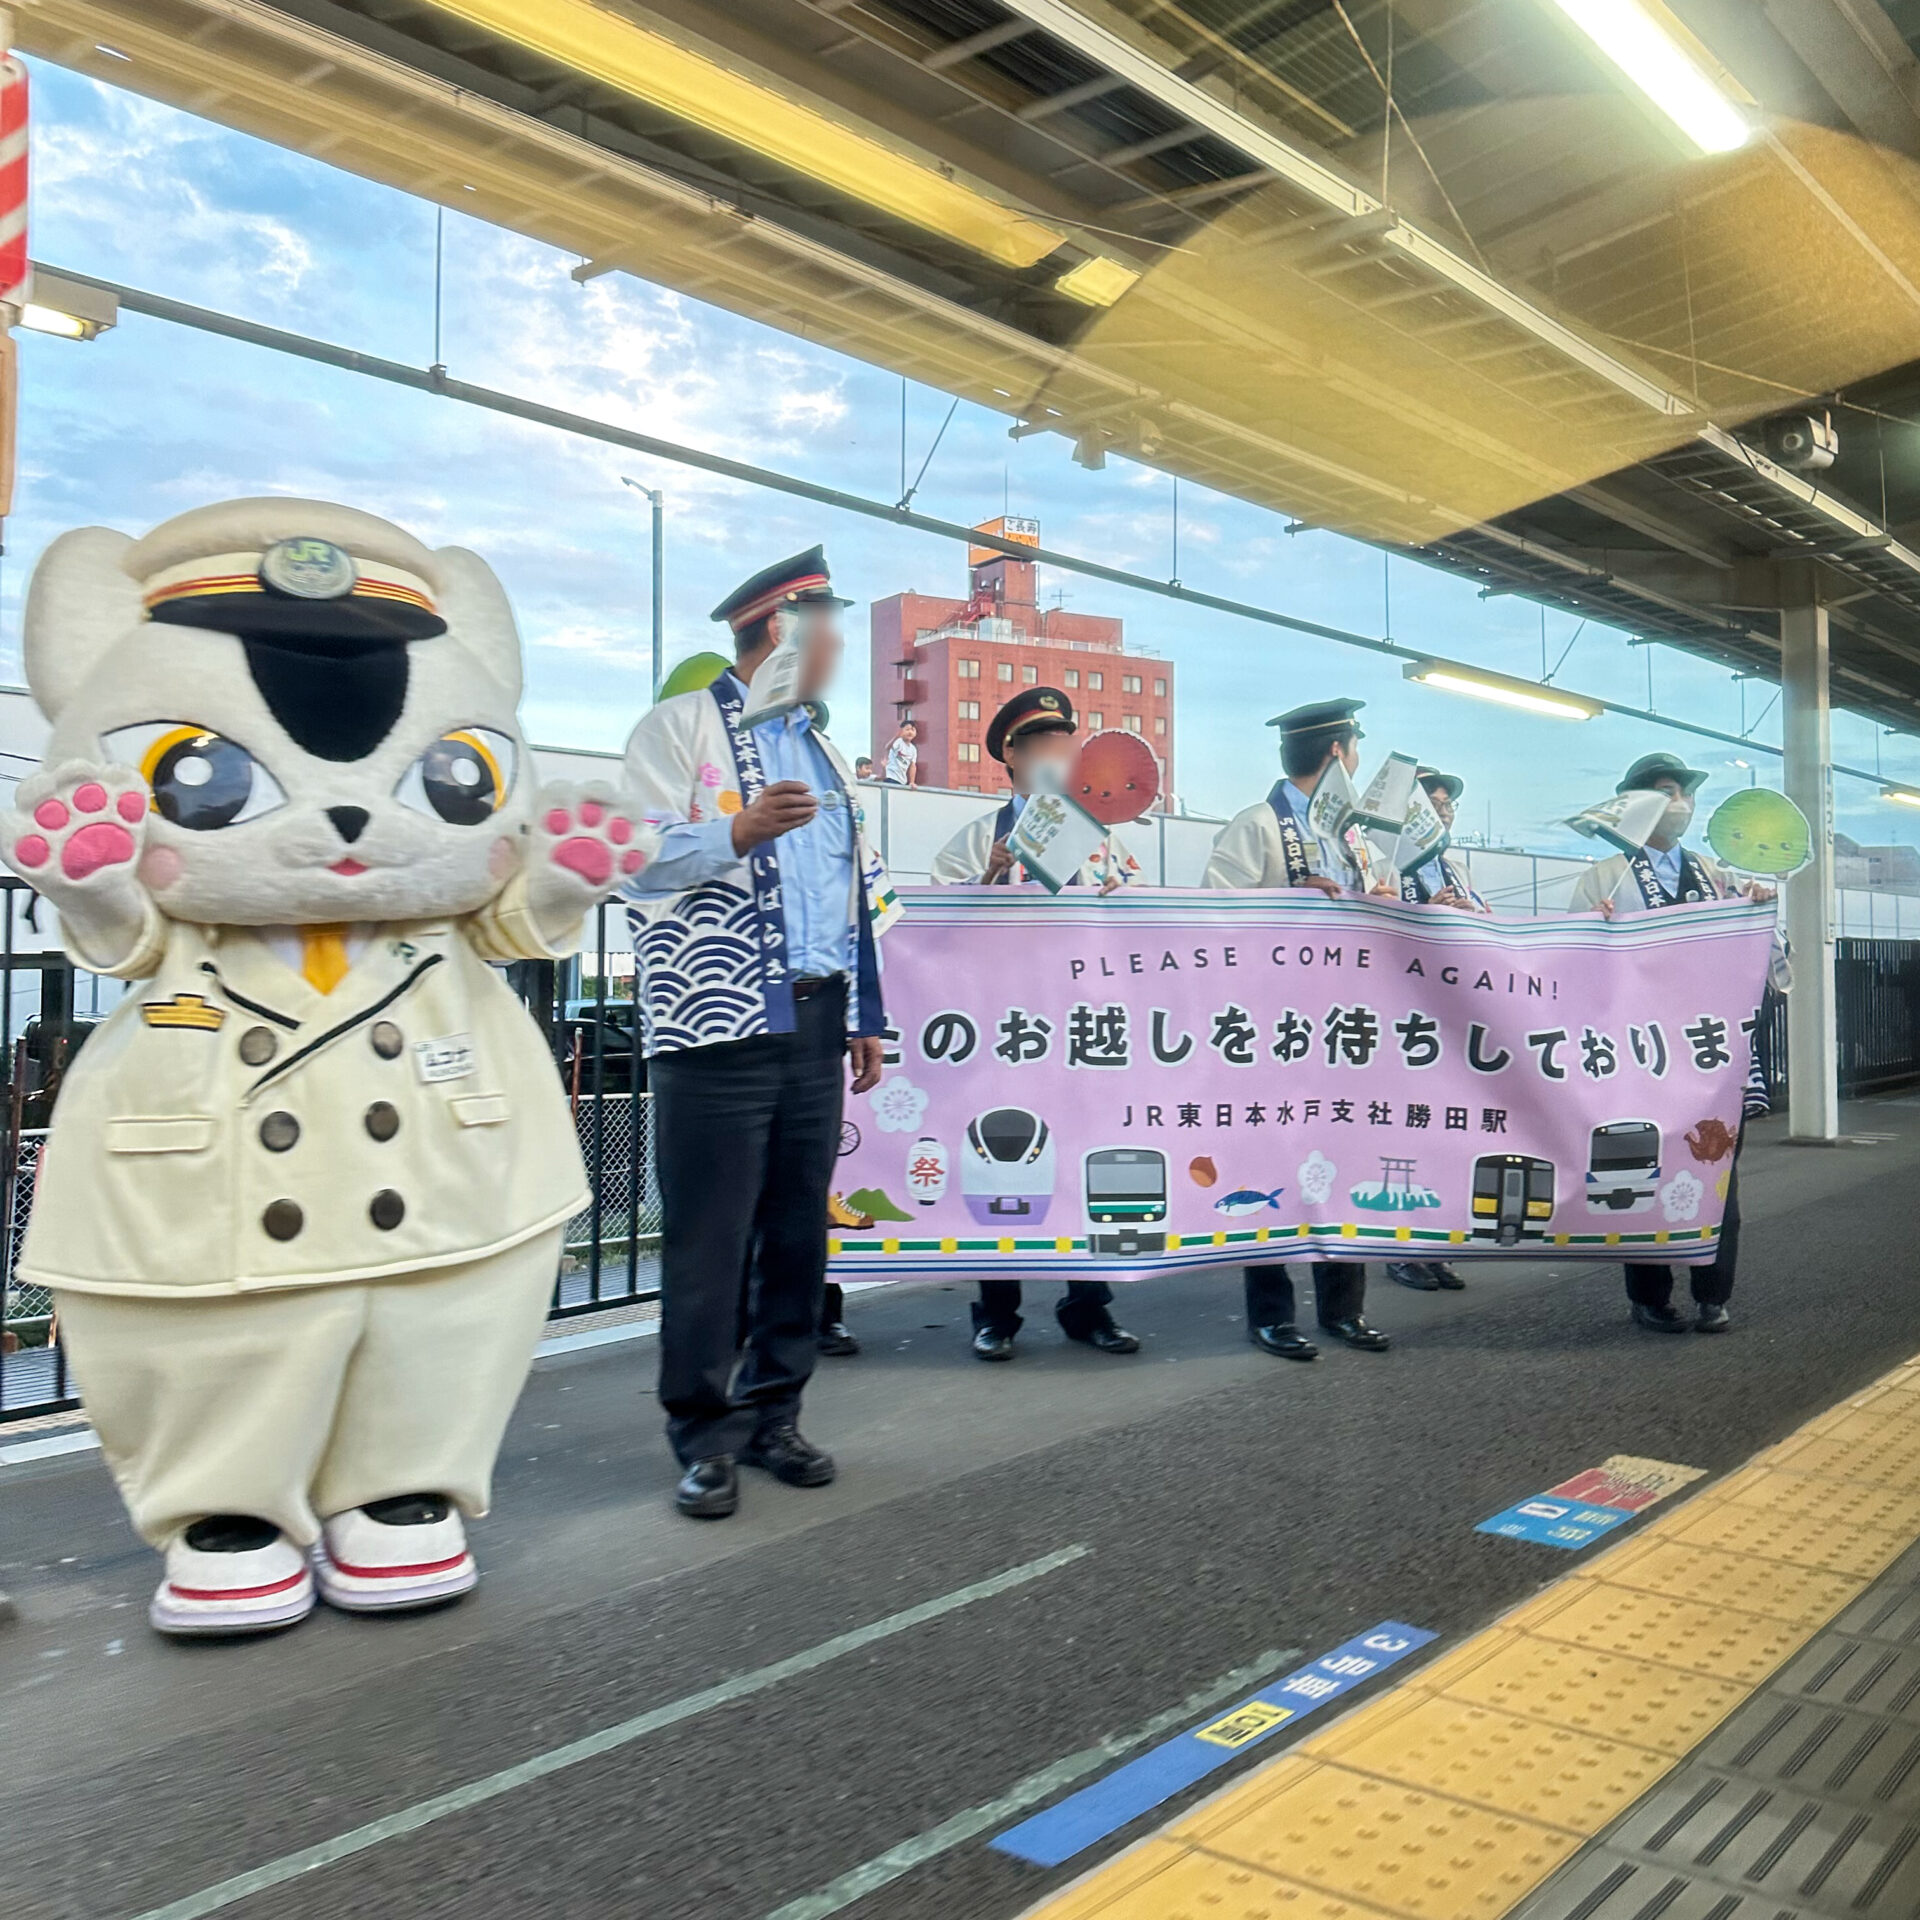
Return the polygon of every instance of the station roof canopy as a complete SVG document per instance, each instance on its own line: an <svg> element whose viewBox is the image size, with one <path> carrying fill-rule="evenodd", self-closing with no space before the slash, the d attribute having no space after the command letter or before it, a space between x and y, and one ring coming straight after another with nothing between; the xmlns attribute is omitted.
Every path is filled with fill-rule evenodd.
<svg viewBox="0 0 1920 1920"><path fill-rule="evenodd" d="M21 48L576 252L579 278L625 269L1004 412L1014 434L1062 433L1088 465L1116 452L1323 526L1770 677L1778 669L1777 608L1818 596L1832 608L1835 700L1913 732L1920 717L1920 0L1638 0L1751 131L1737 147L1705 154L1549 0L523 0L23 0L16 18ZM1809 411L1835 428L1834 463L1796 469L1781 424Z"/></svg>

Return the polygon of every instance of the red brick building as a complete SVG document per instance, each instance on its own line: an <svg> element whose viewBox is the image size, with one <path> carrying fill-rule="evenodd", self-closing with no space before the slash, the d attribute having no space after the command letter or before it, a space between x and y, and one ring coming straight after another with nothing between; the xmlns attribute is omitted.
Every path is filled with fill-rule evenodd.
<svg viewBox="0 0 1920 1920"><path fill-rule="evenodd" d="M1006 791L1005 771L985 753L985 730L998 708L1024 686L1053 684L1072 700L1082 733L1121 728L1142 734L1161 762L1161 799L1175 790L1173 754L1174 675L1171 661L1126 647L1121 619L1037 606L1037 567L982 548L971 548L969 598L943 598L910 591L873 602L870 610L873 750L877 770L900 721L916 724L919 784L987 793ZM1037 522L1008 519L981 529L1038 544Z"/></svg>

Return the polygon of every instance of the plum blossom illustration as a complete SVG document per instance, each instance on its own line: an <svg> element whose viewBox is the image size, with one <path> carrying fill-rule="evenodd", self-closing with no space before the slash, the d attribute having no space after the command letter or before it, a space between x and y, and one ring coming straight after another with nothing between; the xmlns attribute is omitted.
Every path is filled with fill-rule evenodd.
<svg viewBox="0 0 1920 1920"><path fill-rule="evenodd" d="M1317 1205L1325 1201L1333 1190L1337 1172L1335 1165L1317 1147L1297 1168L1296 1176L1299 1193L1307 1202Z"/></svg>
<svg viewBox="0 0 1920 1920"><path fill-rule="evenodd" d="M1683 1169L1660 1189L1660 1198L1665 1218L1670 1222L1693 1221L1697 1216L1705 1189L1701 1179Z"/></svg>
<svg viewBox="0 0 1920 1920"><path fill-rule="evenodd" d="M720 787L723 782L723 775L718 766L711 762L704 762L699 769L699 779L702 786L711 789Z"/></svg>
<svg viewBox="0 0 1920 1920"><path fill-rule="evenodd" d="M909 1133L918 1129L930 1098L929 1094L902 1075L897 1074L888 1078L867 1096L875 1124L882 1132Z"/></svg>

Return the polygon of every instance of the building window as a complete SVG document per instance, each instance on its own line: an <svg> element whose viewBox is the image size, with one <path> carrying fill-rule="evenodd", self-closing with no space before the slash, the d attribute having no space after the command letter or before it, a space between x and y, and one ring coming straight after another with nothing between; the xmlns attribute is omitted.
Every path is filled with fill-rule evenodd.
<svg viewBox="0 0 1920 1920"><path fill-rule="evenodd" d="M957 679L978 679L980 675L980 662L977 658L961 657L956 660L955 670Z"/></svg>
<svg viewBox="0 0 1920 1920"><path fill-rule="evenodd" d="M1153 729L1156 736L1164 736L1167 732L1167 721L1165 716L1156 716Z"/></svg>
<svg viewBox="0 0 1920 1920"><path fill-rule="evenodd" d="M1168 690L1167 682L1164 678L1156 677L1154 684L1154 694L1156 698L1165 698Z"/></svg>
<svg viewBox="0 0 1920 1920"><path fill-rule="evenodd" d="M1089 671L1087 678L1087 685L1090 690L1102 690L1104 685L1104 677L1102 672L1096 671Z"/></svg>
<svg viewBox="0 0 1920 1920"><path fill-rule="evenodd" d="M981 713L981 703L977 700L962 699L957 704L957 717L962 720L979 720Z"/></svg>
<svg viewBox="0 0 1920 1920"><path fill-rule="evenodd" d="M1100 730L1104 724L1104 717L1102 713L1095 711L1088 714L1088 723L1090 730Z"/></svg>
<svg viewBox="0 0 1920 1920"><path fill-rule="evenodd" d="M1023 665L1022 670L1022 682L1027 685L1036 685L1038 680L1038 670L1036 665Z"/></svg>
<svg viewBox="0 0 1920 1920"><path fill-rule="evenodd" d="M1141 718L1138 714L1129 713L1124 716L1123 723L1125 729L1136 734L1142 732Z"/></svg>
<svg viewBox="0 0 1920 1920"><path fill-rule="evenodd" d="M1142 679L1140 675L1127 674L1122 676L1121 683L1121 689L1124 693L1139 694L1142 690Z"/></svg>
<svg viewBox="0 0 1920 1920"><path fill-rule="evenodd" d="M1063 675L1065 687L1076 689L1080 686L1080 675L1078 669L1067 669Z"/></svg>
<svg viewBox="0 0 1920 1920"><path fill-rule="evenodd" d="M1013 666L1011 662L1000 662L997 667L997 678L1002 682L1011 682L1013 678Z"/></svg>
<svg viewBox="0 0 1920 1920"><path fill-rule="evenodd" d="M980 758L980 746L976 743L960 743L956 748L956 758L962 763L977 763Z"/></svg>

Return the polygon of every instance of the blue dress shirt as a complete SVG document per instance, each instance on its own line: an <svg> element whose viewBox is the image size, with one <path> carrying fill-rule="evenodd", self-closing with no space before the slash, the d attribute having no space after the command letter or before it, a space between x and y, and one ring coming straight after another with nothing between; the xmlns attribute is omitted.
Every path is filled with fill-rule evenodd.
<svg viewBox="0 0 1920 1920"><path fill-rule="evenodd" d="M1677 844L1667 849L1656 849L1650 846L1645 849L1655 876L1669 893L1678 894L1682 877L1682 848Z"/></svg>
<svg viewBox="0 0 1920 1920"><path fill-rule="evenodd" d="M796 780L812 790L821 805L811 821L773 842L778 862L790 973L797 978L855 973L856 938L851 916L855 898L852 804L813 732L810 713L804 708L751 729L767 784ZM714 820L678 823L664 830L656 857L622 890L630 898L656 897L695 887L717 878L742 863L732 843L732 818L723 816Z"/></svg>

